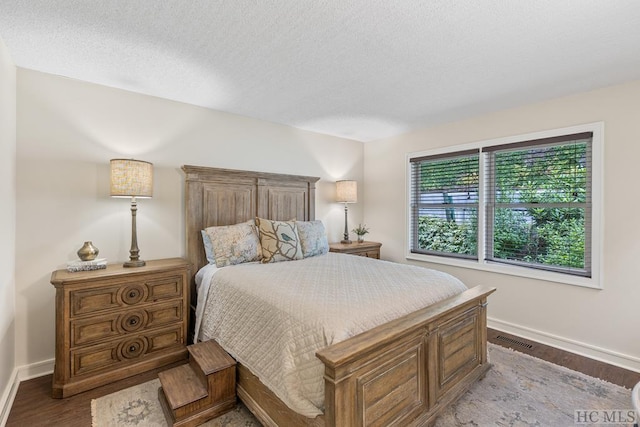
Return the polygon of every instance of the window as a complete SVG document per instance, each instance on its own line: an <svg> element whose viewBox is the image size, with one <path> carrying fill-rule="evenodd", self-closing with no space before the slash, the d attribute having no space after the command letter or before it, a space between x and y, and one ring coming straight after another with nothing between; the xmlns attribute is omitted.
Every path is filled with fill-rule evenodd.
<svg viewBox="0 0 640 427"><path fill-rule="evenodd" d="M586 131L574 132L554 131L473 144L447 152L417 153L409 156L409 212L410 220L409 257L458 265L477 266L486 269L593 286L594 268L599 255L592 250L597 239L597 213L594 209L594 175L599 177L600 171L593 159L600 149L601 127L590 125Z"/></svg>
<svg viewBox="0 0 640 427"><path fill-rule="evenodd" d="M435 255L477 259L478 251L477 237L478 229L478 205L479 149L462 152L440 155L421 157L411 159L412 198L411 203L412 208L413 238L412 252Z"/></svg>

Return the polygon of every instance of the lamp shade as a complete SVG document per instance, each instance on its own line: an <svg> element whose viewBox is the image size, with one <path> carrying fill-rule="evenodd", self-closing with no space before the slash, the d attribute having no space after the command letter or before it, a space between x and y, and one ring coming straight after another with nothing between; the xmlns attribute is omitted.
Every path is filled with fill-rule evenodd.
<svg viewBox="0 0 640 427"><path fill-rule="evenodd" d="M113 159L110 161L111 169L111 180L110 195L113 197L129 197L148 198L153 196L153 164L148 162L130 159Z"/></svg>
<svg viewBox="0 0 640 427"><path fill-rule="evenodd" d="M343 203L357 203L357 181L349 180L336 181L336 201Z"/></svg>

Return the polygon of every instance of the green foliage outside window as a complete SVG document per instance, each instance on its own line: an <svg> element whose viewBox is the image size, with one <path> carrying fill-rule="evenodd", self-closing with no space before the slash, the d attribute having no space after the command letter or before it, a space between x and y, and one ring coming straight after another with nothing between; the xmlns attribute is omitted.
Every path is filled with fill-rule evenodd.
<svg viewBox="0 0 640 427"><path fill-rule="evenodd" d="M506 204L495 210L493 259L513 260L552 266L584 268L585 234L584 208L566 206L582 206L586 200L587 164L587 143L559 145L548 147L523 149L518 151L495 153L496 202ZM518 209L508 208L508 204L522 204L525 208ZM554 207L549 204L559 204L563 207Z"/></svg>
<svg viewBox="0 0 640 427"><path fill-rule="evenodd" d="M493 183L496 207L493 214L493 259L509 260L553 266L576 268L585 268L585 206L587 195L587 143L523 149L518 151L495 153L495 175L489 178ZM462 221L452 216L423 215L418 218L418 247L423 250L456 254L477 255L477 215ZM477 175L460 166L462 159L450 159L422 165L421 191L426 193L464 191L470 181L478 180ZM448 172L432 173L431 169Z"/></svg>
<svg viewBox="0 0 640 427"><path fill-rule="evenodd" d="M475 226L478 221L473 221L457 222L436 217L421 216L418 221L418 243L420 249L437 252L458 254L463 255L477 255L477 230Z"/></svg>
<svg viewBox="0 0 640 427"><path fill-rule="evenodd" d="M585 231L584 219L580 214L563 212L569 209L536 209L538 215L531 221L532 210L513 210L501 209L496 212L494 235L494 258L508 260L513 260L545 265L579 268L584 268ZM570 209L574 211L579 211L579 209Z"/></svg>

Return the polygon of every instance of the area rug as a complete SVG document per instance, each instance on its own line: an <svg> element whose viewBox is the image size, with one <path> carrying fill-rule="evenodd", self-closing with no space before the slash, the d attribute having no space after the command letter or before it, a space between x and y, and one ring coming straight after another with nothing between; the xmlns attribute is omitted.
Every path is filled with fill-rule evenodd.
<svg viewBox="0 0 640 427"><path fill-rule="evenodd" d="M158 399L158 389L160 385L159 378L154 380L141 384L92 400L91 404L92 420L92 427L164 427L168 426ZM262 426L246 408L243 404L239 403L234 409L202 425L206 427L240 427Z"/></svg>
<svg viewBox="0 0 640 427"><path fill-rule="evenodd" d="M489 343L489 357L493 366L482 381L477 382L456 404L450 406L436 422L436 427L463 426L483 427L488 426L546 426L603 425L606 420L611 420L617 415L626 417L631 409L631 391L586 375ZM128 426L143 427L163 427L167 425L157 397L158 379L92 400L92 427ZM248 427L261 425L241 403L234 410L204 424L207 427ZM633 425L624 423L617 417L617 426Z"/></svg>

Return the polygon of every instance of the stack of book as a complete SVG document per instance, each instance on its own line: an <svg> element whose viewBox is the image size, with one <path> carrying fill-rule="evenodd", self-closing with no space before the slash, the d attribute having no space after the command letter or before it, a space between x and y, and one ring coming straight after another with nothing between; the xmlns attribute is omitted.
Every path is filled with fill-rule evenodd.
<svg viewBox="0 0 640 427"><path fill-rule="evenodd" d="M67 263L67 271L71 272L88 271L94 270L105 269L107 265L107 258L98 258L93 260L89 261L74 260Z"/></svg>

